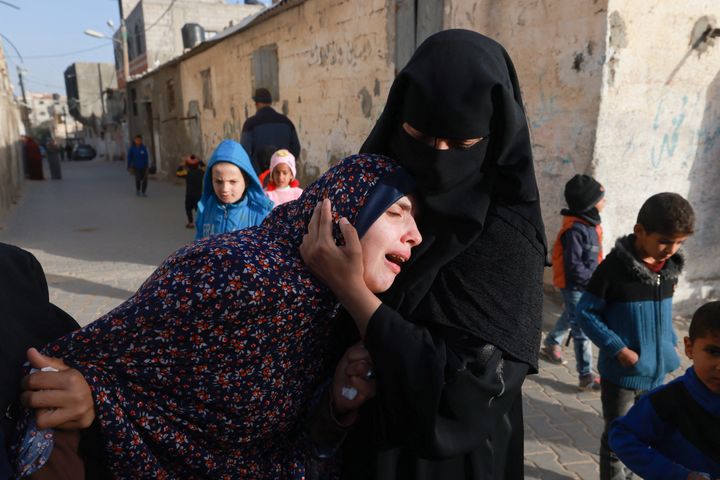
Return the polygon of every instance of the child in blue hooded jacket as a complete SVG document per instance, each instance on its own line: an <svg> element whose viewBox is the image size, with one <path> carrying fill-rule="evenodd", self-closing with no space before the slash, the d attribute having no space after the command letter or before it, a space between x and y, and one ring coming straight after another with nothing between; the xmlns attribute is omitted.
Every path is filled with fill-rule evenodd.
<svg viewBox="0 0 720 480"><path fill-rule="evenodd" d="M203 194L198 204L198 215L196 221L196 239L260 225L272 208L273 203L265 194L259 181L256 176L248 155L240 144L231 140L224 140L217 147L210 158L204 178Z"/></svg>

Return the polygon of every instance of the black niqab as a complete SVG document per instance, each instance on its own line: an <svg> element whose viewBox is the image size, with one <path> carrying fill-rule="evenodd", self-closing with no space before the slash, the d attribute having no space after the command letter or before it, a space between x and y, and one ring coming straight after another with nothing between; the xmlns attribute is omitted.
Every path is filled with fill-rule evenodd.
<svg viewBox="0 0 720 480"><path fill-rule="evenodd" d="M533 165L530 137L515 69L507 53L500 44L475 32L464 30L447 30L431 36L418 49L392 85L384 111L361 149L362 153L379 153L391 156L415 176L423 204L419 223L424 239L383 300L414 321L419 317L412 314L429 291L439 271L480 237L489 211L502 207L507 222L513 224L546 254L546 243ZM464 312L458 315L420 319L423 324L454 328L496 345L508 345L507 339L494 338L499 330L508 331L507 322L517 322L516 349L509 347L509 353L529 364L536 365L536 358L531 358L540 328L524 329L523 320L512 315L490 315L486 312ZM470 148L439 151L412 138L400 127L404 121L428 136L458 140L483 137L482 141ZM461 308L474 308L457 299L463 293L446 290L447 302ZM463 276L464 285L470 286L483 281L483 271ZM502 329L493 328L493 322L505 322Z"/></svg>

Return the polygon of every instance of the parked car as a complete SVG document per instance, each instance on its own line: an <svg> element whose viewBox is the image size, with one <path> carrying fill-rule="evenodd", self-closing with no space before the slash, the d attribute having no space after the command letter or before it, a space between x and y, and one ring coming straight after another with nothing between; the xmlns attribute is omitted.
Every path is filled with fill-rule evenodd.
<svg viewBox="0 0 720 480"><path fill-rule="evenodd" d="M83 144L81 145L77 145L74 149L72 155L72 160L91 160L95 158L97 154L96 150L90 145Z"/></svg>

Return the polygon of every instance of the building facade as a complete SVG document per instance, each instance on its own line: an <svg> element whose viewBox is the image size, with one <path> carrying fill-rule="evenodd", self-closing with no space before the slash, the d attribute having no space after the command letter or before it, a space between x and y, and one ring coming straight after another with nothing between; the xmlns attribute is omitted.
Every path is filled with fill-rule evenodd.
<svg viewBox="0 0 720 480"><path fill-rule="evenodd" d="M576 3L570 8L563 0L415 0L371 0L364 2L328 0L283 0L231 34L222 34L129 84L132 103L131 130L150 134L160 170L171 173L183 154L196 153L206 158L222 138L240 139L242 122L255 112L251 91L259 85L273 90L276 109L288 115L296 125L302 146L297 175L305 185L342 157L357 151L381 112L393 78L422 40L438 29L467 28L493 37L507 48L518 72L532 137L547 234L551 243L560 225L564 183L577 172L595 175L607 189L608 206L603 216L606 234L604 249L609 251L617 237L631 232L639 206L651 194L671 190L690 198L698 214L698 233L687 243L688 269L676 295L681 311L694 308L700 298L720 298L720 270L715 262L704 262L704 255L718 253L720 226L712 220L720 202L715 186L720 176L719 83L720 47L714 40L720 4L711 0L689 0L681 4L656 0L634 4L613 0Z"/></svg>
<svg viewBox="0 0 720 480"><path fill-rule="evenodd" d="M0 41L0 213L6 211L19 194L23 182L22 155L20 136L21 132L24 128L21 121L19 105L14 97L6 60L2 43Z"/></svg>
<svg viewBox="0 0 720 480"><path fill-rule="evenodd" d="M254 14L263 9L263 5L228 4L222 0L141 0L137 2L124 2L123 11L126 16L126 22L129 65L129 73L131 77L145 72L171 60L184 52L182 29L185 24L195 23L202 27L208 38ZM115 33L115 57L117 74L122 87L124 83L120 32Z"/></svg>

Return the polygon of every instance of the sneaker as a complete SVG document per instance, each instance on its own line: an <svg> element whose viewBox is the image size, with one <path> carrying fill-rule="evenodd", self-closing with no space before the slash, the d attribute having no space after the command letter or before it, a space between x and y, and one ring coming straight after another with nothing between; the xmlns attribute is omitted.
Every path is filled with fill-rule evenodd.
<svg viewBox="0 0 720 480"><path fill-rule="evenodd" d="M195 227L194 223L190 222L186 224L185 227L186 228L190 229Z"/></svg>
<svg viewBox="0 0 720 480"><path fill-rule="evenodd" d="M581 391L600 391L601 387L600 376L593 373L588 374L579 376L579 380L578 389Z"/></svg>
<svg viewBox="0 0 720 480"><path fill-rule="evenodd" d="M541 347L539 353L541 358L551 363L561 365L568 362L563 358L561 346L559 345L555 345L549 346L545 345Z"/></svg>
<svg viewBox="0 0 720 480"><path fill-rule="evenodd" d="M149 196L147 195L146 192L142 192L142 196L145 197Z"/></svg>
<svg viewBox="0 0 720 480"><path fill-rule="evenodd" d="M138 189L136 192L136 196L140 196L141 194L141 193Z"/></svg>

